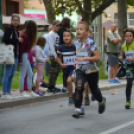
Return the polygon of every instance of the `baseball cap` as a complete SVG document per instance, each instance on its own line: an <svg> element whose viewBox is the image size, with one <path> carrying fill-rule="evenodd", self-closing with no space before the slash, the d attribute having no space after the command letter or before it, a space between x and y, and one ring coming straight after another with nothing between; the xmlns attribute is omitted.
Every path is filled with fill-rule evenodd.
<svg viewBox="0 0 134 134"><path fill-rule="evenodd" d="M53 25L60 25L62 23L58 20L54 20L52 24Z"/></svg>

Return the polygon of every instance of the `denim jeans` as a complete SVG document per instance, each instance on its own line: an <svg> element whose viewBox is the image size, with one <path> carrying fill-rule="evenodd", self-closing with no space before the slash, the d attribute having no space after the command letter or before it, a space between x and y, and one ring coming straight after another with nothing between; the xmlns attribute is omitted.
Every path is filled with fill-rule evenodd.
<svg viewBox="0 0 134 134"><path fill-rule="evenodd" d="M27 87L28 89L32 89L32 78L33 74L31 66L29 61L28 60L28 53L23 53L22 56L22 66L20 68L20 75L19 82L20 90L24 90L24 80L27 73Z"/></svg>
<svg viewBox="0 0 134 134"><path fill-rule="evenodd" d="M2 83L2 88L3 94L10 94L11 92L11 90L12 80L15 73L16 67L17 69L18 61L18 57L19 56L15 57L15 64L11 65L5 65L5 71Z"/></svg>

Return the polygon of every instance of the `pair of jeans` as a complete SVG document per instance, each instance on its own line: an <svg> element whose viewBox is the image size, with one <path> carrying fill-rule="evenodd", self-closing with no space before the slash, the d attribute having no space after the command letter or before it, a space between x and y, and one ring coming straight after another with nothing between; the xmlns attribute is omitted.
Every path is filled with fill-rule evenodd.
<svg viewBox="0 0 134 134"><path fill-rule="evenodd" d="M15 73L16 67L17 69L18 61L18 56L16 56L15 59L15 64L9 65L5 65L5 72L3 78L2 84L2 88L3 94L11 94L11 90L12 80Z"/></svg>
<svg viewBox="0 0 134 134"><path fill-rule="evenodd" d="M90 73L91 74L87 74L83 71L78 69L76 71L76 82L75 97L75 107L77 108L81 108L83 97L83 92L85 89L85 83L88 82L90 90L92 94L98 102L102 102L102 95L100 90L98 86L98 82L99 76L98 77L99 73L98 72Z"/></svg>
<svg viewBox="0 0 134 134"><path fill-rule="evenodd" d="M27 87L28 89L32 89L32 78L33 74L32 69L30 63L28 59L28 53L23 53L22 56L22 66L20 68L20 75L19 82L20 90L24 90L24 80L27 73Z"/></svg>

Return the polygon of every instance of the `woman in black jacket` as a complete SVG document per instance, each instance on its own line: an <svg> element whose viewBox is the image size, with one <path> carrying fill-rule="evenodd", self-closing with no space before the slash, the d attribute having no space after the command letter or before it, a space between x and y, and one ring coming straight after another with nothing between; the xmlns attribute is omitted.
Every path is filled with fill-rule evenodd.
<svg viewBox="0 0 134 134"><path fill-rule="evenodd" d="M11 99L15 98L11 95L11 91L12 79L14 75L16 68L18 64L19 50L19 43L24 41L21 39L23 38L19 38L19 34L18 29L20 22L20 17L17 15L13 15L11 19L11 25L7 26L7 29L6 27L5 32L3 38L3 43L5 43L7 45L13 45L14 47L14 53L15 63L12 65L5 65L5 71L2 83L2 88L3 94L1 98L2 99Z"/></svg>
<svg viewBox="0 0 134 134"><path fill-rule="evenodd" d="M64 44L63 39L63 35L64 31L70 31L70 19L67 17L63 18L61 25L62 25L62 26L58 33L60 37L60 40L59 45L63 45Z"/></svg>

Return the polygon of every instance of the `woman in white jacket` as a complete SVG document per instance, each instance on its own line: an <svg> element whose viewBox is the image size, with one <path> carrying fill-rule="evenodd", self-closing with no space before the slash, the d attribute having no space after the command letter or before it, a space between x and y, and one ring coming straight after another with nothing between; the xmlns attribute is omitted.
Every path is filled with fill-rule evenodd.
<svg viewBox="0 0 134 134"><path fill-rule="evenodd" d="M45 95L39 90L39 84L40 80L42 77L43 72L44 68L45 61L44 52L44 48L46 43L46 39L43 37L39 37L37 41L37 44L34 49L35 53L36 63L37 72L36 87L36 91L35 91L37 94L43 96L41 95Z"/></svg>

